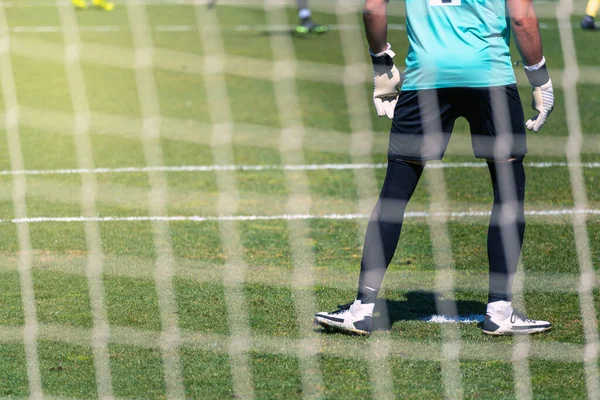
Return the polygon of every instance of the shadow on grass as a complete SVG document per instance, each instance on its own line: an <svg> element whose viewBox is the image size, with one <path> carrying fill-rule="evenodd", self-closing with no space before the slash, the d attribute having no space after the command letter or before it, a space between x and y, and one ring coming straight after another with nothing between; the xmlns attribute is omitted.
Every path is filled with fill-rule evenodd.
<svg viewBox="0 0 600 400"><path fill-rule="evenodd" d="M449 299L445 299L434 292L426 291L412 291L406 293L406 300L398 300L378 299L376 303L372 327L373 331L380 330L389 331L394 324L399 321L422 321L434 315L443 315L446 317L451 317L480 315L485 312L486 304L479 301L455 300L457 315L450 315L446 310L454 308L453 301ZM318 328L314 331L326 334L329 333L337 333L337 330L330 330ZM481 321L478 326L482 325Z"/></svg>
<svg viewBox="0 0 600 400"><path fill-rule="evenodd" d="M373 330L390 330L394 323L401 321L416 321L423 320L433 315L440 314L449 317L465 316L479 314L483 314L485 311L486 304L479 301L456 300L456 307L458 315L449 315L441 310L452 308L452 300L442 298L434 292L424 291L411 291L406 294L406 300L395 300L379 299L376 304L375 311L376 316L373 320ZM436 297L439 301L436 305Z"/></svg>

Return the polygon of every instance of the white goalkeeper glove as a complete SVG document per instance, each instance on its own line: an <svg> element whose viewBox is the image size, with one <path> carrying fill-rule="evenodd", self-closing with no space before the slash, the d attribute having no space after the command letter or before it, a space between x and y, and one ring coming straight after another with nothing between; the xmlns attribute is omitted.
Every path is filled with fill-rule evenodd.
<svg viewBox="0 0 600 400"><path fill-rule="evenodd" d="M527 129L537 132L541 129L553 110L554 102L554 98L552 82L549 77L544 56L541 62L532 66L525 66L525 72L533 88L532 97L532 108L538 112L538 114L526 122Z"/></svg>
<svg viewBox="0 0 600 400"><path fill-rule="evenodd" d="M373 101L379 117L387 116L389 119L393 119L394 111L402 82L403 76L395 66L392 59L395 55L388 42L386 50L380 53L375 54L371 53L371 57L373 62L374 80L374 86Z"/></svg>

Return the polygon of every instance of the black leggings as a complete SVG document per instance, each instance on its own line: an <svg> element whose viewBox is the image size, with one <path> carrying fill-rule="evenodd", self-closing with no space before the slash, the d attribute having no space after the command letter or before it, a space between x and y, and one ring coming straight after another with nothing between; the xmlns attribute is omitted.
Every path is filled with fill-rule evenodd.
<svg viewBox="0 0 600 400"><path fill-rule="evenodd" d="M505 300L510 302L512 282L517 267L524 235L525 226L524 211L525 176L522 157L513 161L496 163L488 161L494 196L494 202L488 232L488 253L490 280L489 301ZM374 302L381 287L384 275L395 253L400 235L405 208L413 193L423 172L425 166L390 158L384 183L377 203L373 211L367 228L360 273L357 299L365 303Z"/></svg>

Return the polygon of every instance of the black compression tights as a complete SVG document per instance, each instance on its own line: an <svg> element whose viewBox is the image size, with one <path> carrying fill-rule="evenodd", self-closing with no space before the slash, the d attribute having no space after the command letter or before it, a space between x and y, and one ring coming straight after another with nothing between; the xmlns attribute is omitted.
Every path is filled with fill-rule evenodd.
<svg viewBox="0 0 600 400"><path fill-rule="evenodd" d="M522 156L514 161L494 163L488 161L488 166L493 186L494 202L488 230L488 241L487 245L489 265L489 302L502 300L509 302L512 298L512 281L517 269L520 254L523 242L525 229L524 201L525 195L525 175Z"/></svg>
<svg viewBox="0 0 600 400"><path fill-rule="evenodd" d="M423 170L424 166L399 160L389 160L386 175L379 199L373 211L366 231L357 299L365 303L371 303L375 301L386 270L396 250L402 226L404 212L407 204L413 194Z"/></svg>
<svg viewBox="0 0 600 400"><path fill-rule="evenodd" d="M523 206L525 187L525 177L522 158L510 162L496 163L488 163L493 186L494 202L488 233L488 252L490 279L490 288L489 301L511 300L512 279L516 271L525 229L524 210ZM407 204L413 194L423 170L423 166L399 160L390 160L380 197L372 213L366 232L357 298L364 303L374 303L382 283L385 272L396 250L402 226L404 212Z"/></svg>

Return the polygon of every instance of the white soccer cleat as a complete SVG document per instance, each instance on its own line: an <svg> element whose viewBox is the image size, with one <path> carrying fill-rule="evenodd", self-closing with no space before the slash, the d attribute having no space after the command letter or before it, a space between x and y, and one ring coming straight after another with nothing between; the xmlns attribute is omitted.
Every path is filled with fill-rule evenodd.
<svg viewBox="0 0 600 400"><path fill-rule="evenodd" d="M499 313L494 315L488 311L485 316L483 327L483 331L485 334L498 336L505 335L528 334L534 334L550 330L552 328L552 324L547 321L543 321L531 320L511 307L510 313L506 316Z"/></svg>
<svg viewBox="0 0 600 400"><path fill-rule="evenodd" d="M328 330L333 330L361 335L370 335L372 324L372 317L374 304L361 304L361 300L355 300L353 303L341 306L337 310L330 313L326 312L320 312L314 315L314 320L315 324L319 325Z"/></svg>

